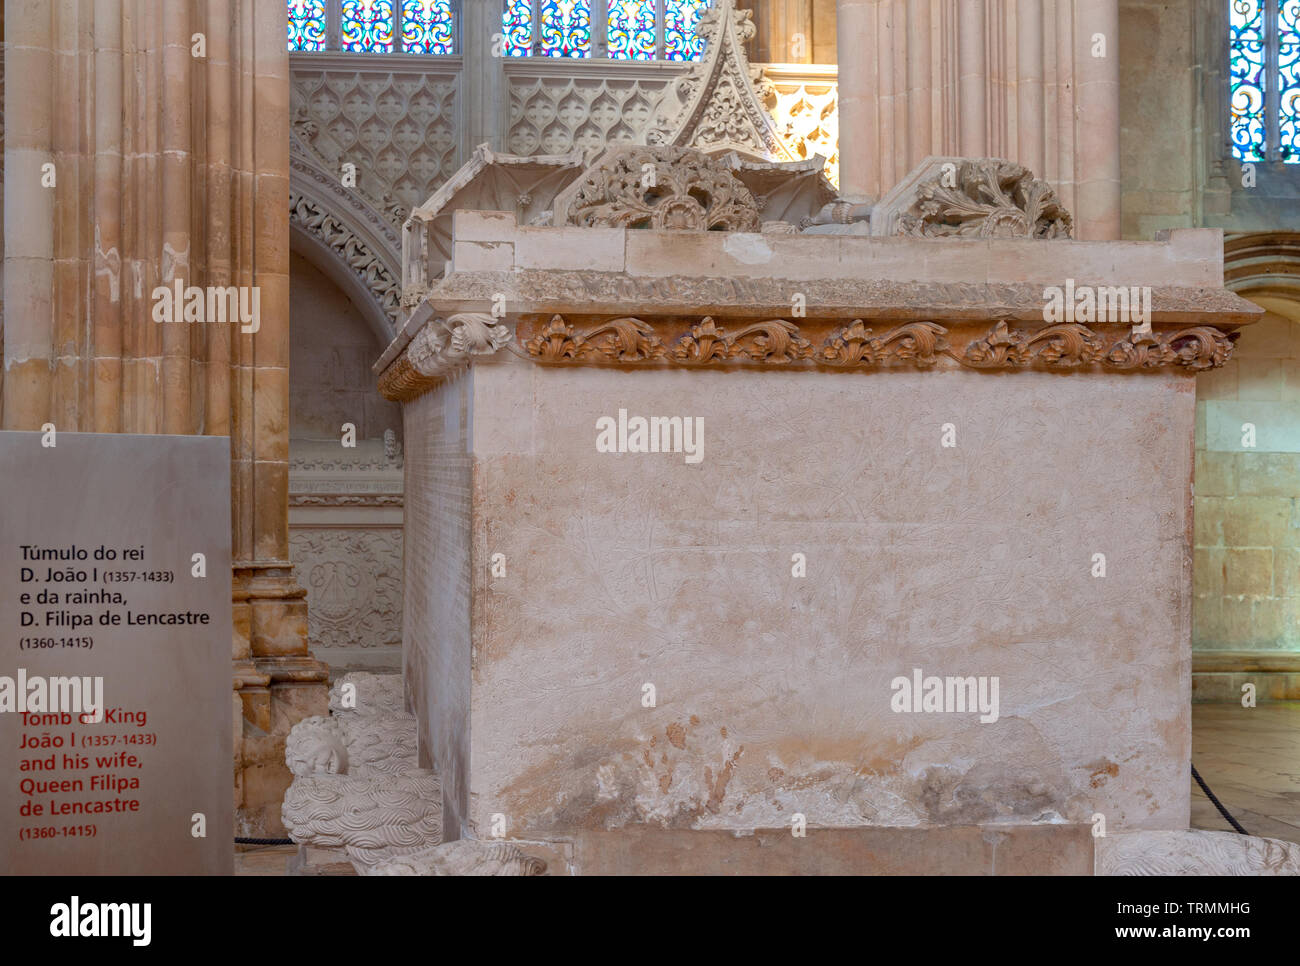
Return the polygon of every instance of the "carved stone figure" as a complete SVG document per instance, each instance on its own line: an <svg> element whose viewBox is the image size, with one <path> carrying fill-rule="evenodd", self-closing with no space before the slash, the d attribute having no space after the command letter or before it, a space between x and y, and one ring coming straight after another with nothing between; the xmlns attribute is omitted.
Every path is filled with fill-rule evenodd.
<svg viewBox="0 0 1300 966"><path fill-rule="evenodd" d="M401 710L401 680L397 675L351 674L341 679L331 691L331 716L311 716L295 725L286 741L286 763L296 778L283 799L282 818L290 835L298 844L343 850L358 871L363 873L379 863L439 843L442 832L442 799L439 779L431 772L416 765L415 717Z"/></svg>

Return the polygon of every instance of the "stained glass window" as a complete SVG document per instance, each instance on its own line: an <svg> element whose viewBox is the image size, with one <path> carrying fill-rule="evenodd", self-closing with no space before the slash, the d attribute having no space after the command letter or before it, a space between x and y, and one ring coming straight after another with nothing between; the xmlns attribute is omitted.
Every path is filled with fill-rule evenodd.
<svg viewBox="0 0 1300 966"><path fill-rule="evenodd" d="M1278 34L1279 146L1280 159L1288 163L1300 163L1300 137L1296 137L1300 126L1300 0L1282 0L1278 16Z"/></svg>
<svg viewBox="0 0 1300 966"><path fill-rule="evenodd" d="M541 7L540 51L544 56L559 57L590 57L591 31L590 9L587 0L543 0Z"/></svg>
<svg viewBox="0 0 1300 966"><path fill-rule="evenodd" d="M1300 164L1300 0L1229 0L1230 139L1233 155L1242 162L1273 161Z"/></svg>
<svg viewBox="0 0 1300 966"><path fill-rule="evenodd" d="M450 0L402 0L402 49L407 52L429 54L453 54L453 17Z"/></svg>
<svg viewBox="0 0 1300 966"><path fill-rule="evenodd" d="M391 52L393 48L394 0L342 0L341 45L343 50L349 52Z"/></svg>
<svg viewBox="0 0 1300 966"><path fill-rule="evenodd" d="M509 56L529 56L531 52L532 30L532 0L508 0L503 15L503 30L505 53Z"/></svg>
<svg viewBox="0 0 1300 966"><path fill-rule="evenodd" d="M700 16L708 5L708 0L666 0L663 57L669 60L697 60L703 55L704 42L695 36L695 29Z"/></svg>
<svg viewBox="0 0 1300 966"><path fill-rule="evenodd" d="M326 15L325 0L288 0L288 51L320 51L326 49Z"/></svg>
<svg viewBox="0 0 1300 966"><path fill-rule="evenodd" d="M656 0L608 0L607 41L608 56L617 59L649 60L654 58L656 49Z"/></svg>

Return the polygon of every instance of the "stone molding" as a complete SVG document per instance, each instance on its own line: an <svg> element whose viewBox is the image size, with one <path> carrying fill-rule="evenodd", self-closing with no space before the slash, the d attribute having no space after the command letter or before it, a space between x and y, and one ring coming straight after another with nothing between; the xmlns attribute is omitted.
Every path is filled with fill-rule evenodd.
<svg viewBox="0 0 1300 966"><path fill-rule="evenodd" d="M503 296L509 309L521 304L547 319L553 314L619 317L634 314L713 316L779 316L790 313L791 292L816 292L816 301L808 304L809 315L821 319L901 321L1042 321L1044 301L1042 282L946 282L896 281L885 278L800 278L706 275L645 275L616 272L524 268L511 271L454 272L432 286L424 297L446 311L473 311L491 304L495 297ZM1224 289L1183 286L1152 286L1151 317L1154 324L1196 325L1213 315L1218 326L1230 328L1254 321L1263 311ZM960 240L937 240L921 244L948 245L970 244Z"/></svg>
<svg viewBox="0 0 1300 966"><path fill-rule="evenodd" d="M825 326L809 327L810 340L798 323L783 319L721 324L710 315L685 327L679 322L656 324L627 316L579 329L557 314L541 327L521 322L518 333L519 344L532 360L542 363L570 363L640 367L651 365L706 366L743 365L824 367L842 369L871 369L902 365L925 368L948 362L978 370L1052 369L1071 370L1094 368L1124 372L1179 366L1196 372L1226 364L1233 348L1229 335L1208 325L1141 333L1124 326L1089 327L1075 322L1012 330L1005 321L949 328L931 321L908 321L877 332L858 319L818 336Z"/></svg>
<svg viewBox="0 0 1300 966"><path fill-rule="evenodd" d="M290 191L290 221L320 239L350 270L374 297L394 330L398 326L401 314L401 283L392 266L377 252L347 223L320 203L304 195Z"/></svg>
<svg viewBox="0 0 1300 966"><path fill-rule="evenodd" d="M1228 831L1191 830L1149 830L1108 834L1096 840L1096 874L1103 876L1228 876L1253 875L1300 875L1300 844Z"/></svg>
<svg viewBox="0 0 1300 966"><path fill-rule="evenodd" d="M419 329L393 364L385 369L379 380L379 390L384 397L393 400L409 400L431 389L446 378L468 365L472 356L484 356L493 354L512 341L513 335L511 328L489 314L468 312L433 319Z"/></svg>

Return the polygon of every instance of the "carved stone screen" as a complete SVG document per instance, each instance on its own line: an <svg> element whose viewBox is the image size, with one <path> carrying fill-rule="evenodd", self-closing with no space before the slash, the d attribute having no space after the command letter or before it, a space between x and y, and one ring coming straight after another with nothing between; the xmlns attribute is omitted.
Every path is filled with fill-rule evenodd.
<svg viewBox="0 0 1300 966"><path fill-rule="evenodd" d="M0 613L4 651L0 669L0 832L5 842L0 867L22 874L227 874L232 871L232 753L229 439L222 437L150 436L0 432L0 491L6 495L0 525Z"/></svg>

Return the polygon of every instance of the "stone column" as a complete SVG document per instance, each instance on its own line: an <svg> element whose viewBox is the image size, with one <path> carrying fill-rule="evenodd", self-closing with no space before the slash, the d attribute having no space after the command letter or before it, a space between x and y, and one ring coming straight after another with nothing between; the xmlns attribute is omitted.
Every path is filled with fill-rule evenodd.
<svg viewBox="0 0 1300 966"><path fill-rule="evenodd" d="M840 174L842 196L858 201L883 196L927 155L1002 156L1024 165L1056 188L1061 202L1075 214L1076 237L1100 240L1119 238L1119 163L1118 0L868 0L838 0Z"/></svg>
<svg viewBox="0 0 1300 966"><path fill-rule="evenodd" d="M1088 240L1116 240L1120 238L1120 171L1119 148L1120 124L1119 67L1119 23L1118 0L1075 0L1075 71L1076 131L1084 136L1076 136L1076 204L1079 209L1075 236Z"/></svg>
<svg viewBox="0 0 1300 966"><path fill-rule="evenodd" d="M326 708L326 670L308 652L305 596L288 562L288 66L282 5L261 0L87 0L9 0L7 48L4 263L4 428L37 429L47 421L66 431L228 435L231 439L234 638L232 683L243 711L243 743L236 756L242 827L253 832L279 830L278 801L290 778L283 764L283 738L292 722ZM159 323L153 320L154 289L177 281L184 286L236 286L258 294L258 329L244 333L239 322Z"/></svg>
<svg viewBox="0 0 1300 966"><path fill-rule="evenodd" d="M837 31L839 154L840 195L852 201L877 200L881 194L878 158L879 148L877 113L877 95L874 54L877 46L876 0L837 0Z"/></svg>
<svg viewBox="0 0 1300 966"><path fill-rule="evenodd" d="M501 4L495 0L463 0L461 10L460 41L465 63L461 78L461 95L464 99L463 124L461 135L461 160L468 159L478 144L487 143L496 151L504 150L509 122L509 98L504 75L505 57L493 54L494 38L502 32Z"/></svg>

